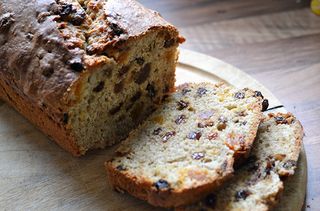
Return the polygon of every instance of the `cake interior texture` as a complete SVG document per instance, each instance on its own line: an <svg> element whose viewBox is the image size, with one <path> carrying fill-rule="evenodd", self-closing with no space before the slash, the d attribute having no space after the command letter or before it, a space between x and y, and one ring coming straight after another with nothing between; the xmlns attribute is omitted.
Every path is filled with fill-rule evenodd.
<svg viewBox="0 0 320 211"><path fill-rule="evenodd" d="M238 90L223 84L201 83L203 84L185 84L179 87L175 93L168 97L163 105L147 119L145 123L132 133L127 140L121 144L114 159L106 163L109 179L116 188L130 193L139 198L143 199L156 206L171 207L178 206L196 200L211 189L216 188L233 173L234 160L246 155L250 150L251 145L255 137L261 116L261 97L257 95L250 89Z"/></svg>
<svg viewBox="0 0 320 211"><path fill-rule="evenodd" d="M179 210L209 210L255 210L262 211L271 210L278 203L284 187L283 179L294 174L302 144L303 133L303 129L299 121L290 113L270 113L262 122L259 127L258 134L249 158L245 164L235 171L234 178L222 188L209 194L199 202L191 206L178 209Z"/></svg>

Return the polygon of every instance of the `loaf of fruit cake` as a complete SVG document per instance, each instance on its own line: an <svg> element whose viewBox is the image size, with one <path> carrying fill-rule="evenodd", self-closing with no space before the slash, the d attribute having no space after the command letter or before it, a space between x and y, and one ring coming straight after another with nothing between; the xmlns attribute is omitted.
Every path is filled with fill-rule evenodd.
<svg viewBox="0 0 320 211"><path fill-rule="evenodd" d="M262 117L262 106L263 98L260 92L247 89L238 89L222 84L201 83L197 84L190 83L179 86L174 94L169 96L161 107L157 110L140 126L130 134L127 140L121 143L114 158L106 164L109 182L113 185L116 190L127 192L134 196L147 201L154 206L168 207L175 207L195 202L221 185L233 172L234 163L248 155Z"/></svg>
<svg viewBox="0 0 320 211"><path fill-rule="evenodd" d="M282 192L285 187L282 180L283 177L290 176L294 174L302 144L303 133L303 129L299 121L290 113L279 113L275 114L269 114L262 122L259 127L257 138L252 148L252 151L248 160L240 169L236 171L233 179L220 190L209 194L199 202L191 206L176 209L181 211L202 210L218 210L235 210L262 211L271 210L279 201Z"/></svg>
<svg viewBox="0 0 320 211"><path fill-rule="evenodd" d="M167 22L156 12L145 8L133 0L0 0L0 97L7 102L66 150L76 156L83 155L88 149L101 148L113 144L127 137L128 133L145 119L161 102L166 93L173 88L175 80L175 69L177 58L177 46L183 41L176 28Z"/></svg>

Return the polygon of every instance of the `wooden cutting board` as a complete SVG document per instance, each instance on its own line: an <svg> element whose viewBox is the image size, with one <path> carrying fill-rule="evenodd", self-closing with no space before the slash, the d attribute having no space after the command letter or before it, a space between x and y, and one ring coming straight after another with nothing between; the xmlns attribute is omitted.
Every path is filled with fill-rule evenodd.
<svg viewBox="0 0 320 211"><path fill-rule="evenodd" d="M20 115L7 105L0 101L0 202L1 210L72 210L158 210L133 197L114 192L106 181L106 175L104 169L104 161L108 160L114 147L106 150L96 150L81 158L75 158L61 149ZM269 99L270 107L281 105L280 101L273 96L271 92L255 80L238 69L217 59L201 54L182 49L177 72L177 85L186 82L211 81L215 82L220 81L242 88L246 87L262 91L263 95ZM287 180L281 206L278 210L301 210L305 198L307 174L307 164L304 150L302 149L296 175ZM282 107L276 111L286 111Z"/></svg>

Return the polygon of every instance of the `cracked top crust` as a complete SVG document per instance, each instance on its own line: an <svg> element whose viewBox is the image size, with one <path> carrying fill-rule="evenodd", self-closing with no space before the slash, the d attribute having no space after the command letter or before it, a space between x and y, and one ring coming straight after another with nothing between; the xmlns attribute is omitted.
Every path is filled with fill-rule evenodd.
<svg viewBox="0 0 320 211"><path fill-rule="evenodd" d="M173 34L178 34L177 30L155 12L147 9L133 0L97 0L35 0L31 1L23 0L1 0L0 5L0 74L5 83L15 88L21 96L27 96L33 103L44 105L54 117L61 119L61 115L70 104L70 92L74 83L82 77L89 69L93 69L102 62L107 64L112 62L116 65L118 61L114 57L115 53L125 49L126 43L140 38L149 31L164 29ZM181 37L174 42L182 42Z"/></svg>

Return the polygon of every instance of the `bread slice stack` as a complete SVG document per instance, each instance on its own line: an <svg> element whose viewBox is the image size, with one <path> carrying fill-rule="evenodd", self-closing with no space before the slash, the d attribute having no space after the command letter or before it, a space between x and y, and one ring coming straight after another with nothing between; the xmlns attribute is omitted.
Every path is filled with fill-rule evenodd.
<svg viewBox="0 0 320 211"><path fill-rule="evenodd" d="M168 208L175 208L179 210L268 210L275 205L283 189L282 178L294 174L301 146L303 130L298 120L291 114L270 114L265 118L261 111L266 109L266 101L260 92L247 89L236 89L222 83L218 84L203 83L195 84L190 83L179 86L176 91L167 98L163 105L150 116L143 124L130 134L128 139L120 145L114 158L105 164L108 174L108 179L115 189L121 192L126 192L153 205Z"/></svg>
<svg viewBox="0 0 320 211"><path fill-rule="evenodd" d="M201 84L185 84L177 88L176 92L167 98L166 102L136 130L130 134L128 139L121 144L114 159L106 164L109 175L109 179L116 189L125 191L156 206L169 207L176 207L194 202L218 187L233 174L234 164L248 156L262 117L261 109L263 100L260 93L247 89L237 89L221 84L199 83Z"/></svg>
<svg viewBox="0 0 320 211"><path fill-rule="evenodd" d="M194 205L178 209L179 210L270 210L277 202L284 188L283 178L294 174L302 143L303 131L301 124L291 113L286 114L279 113L275 114L269 114L262 122L259 128L257 138L255 142L250 156L246 164L236 171L232 180L219 191L209 194L200 201Z"/></svg>

